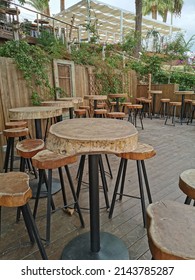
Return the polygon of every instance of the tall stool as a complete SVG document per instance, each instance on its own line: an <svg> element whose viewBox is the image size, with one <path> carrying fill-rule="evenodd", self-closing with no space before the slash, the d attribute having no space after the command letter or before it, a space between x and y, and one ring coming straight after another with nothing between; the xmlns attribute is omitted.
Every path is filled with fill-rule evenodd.
<svg viewBox="0 0 195 280"><path fill-rule="evenodd" d="M148 115L148 116L151 120L152 118L152 99L144 98L143 97L140 101L141 104L143 105L142 112L144 115L144 117L147 113Z"/></svg>
<svg viewBox="0 0 195 280"><path fill-rule="evenodd" d="M15 146L15 142L14 144L16 138L19 138L19 142L20 141L24 139L28 136L29 132L28 128L9 128L11 129L7 129L3 130L3 134L7 139L7 145L6 149L4 166L5 172L8 172L9 166L9 160L10 162L10 171L13 171L14 153Z"/></svg>
<svg viewBox="0 0 195 280"><path fill-rule="evenodd" d="M189 260L187 259L195 260L195 240L194 236L195 228L195 211L194 207L187 205L174 201L169 201L163 200L158 202L150 204L147 208L147 232L149 247L152 255L152 259L157 260Z"/></svg>
<svg viewBox="0 0 195 280"><path fill-rule="evenodd" d="M188 119L190 115L192 104L192 99L186 99L185 97L184 102L184 108L183 117Z"/></svg>
<svg viewBox="0 0 195 280"><path fill-rule="evenodd" d="M62 167L66 168L65 169L71 191L73 198L73 203L71 203L77 211L79 216L82 228L84 225L84 221L80 209L77 199L68 165L77 162L77 156L66 156L59 154L53 152L46 149L41 151L35 155L32 159L33 166L39 169L39 180L37 194L34 209L33 216L36 217L41 188L43 182L46 184L48 192L47 195L47 210L46 233L46 243L48 244L50 241L50 236L51 214L52 196L51 192L52 188L52 169L58 169L60 179L63 201L63 208L67 208L71 205L68 206L65 192L65 188L63 176ZM48 177L46 176L46 170L48 170Z"/></svg>
<svg viewBox="0 0 195 280"><path fill-rule="evenodd" d="M169 111L165 120L165 126L167 123L168 118L171 118L172 116L172 125L175 125L176 114L177 112L177 108L180 108L181 111L181 104L183 103L179 102L169 102Z"/></svg>
<svg viewBox="0 0 195 280"><path fill-rule="evenodd" d="M190 169L182 172L179 177L179 187L184 194L186 195L185 204L190 204L192 199L194 202L194 207L195 205L195 169Z"/></svg>
<svg viewBox="0 0 195 280"><path fill-rule="evenodd" d="M122 119L125 118L125 113L123 112L111 112L107 113L107 118L111 118L124 120Z"/></svg>
<svg viewBox="0 0 195 280"><path fill-rule="evenodd" d="M48 259L44 248L40 238L39 233L37 228L29 206L28 202L32 196L32 192L29 186L29 177L26 173L20 172L10 172L8 173L0 173L0 207L19 207L23 215L24 220L32 245L36 241L41 255L43 259Z"/></svg>
<svg viewBox="0 0 195 280"><path fill-rule="evenodd" d="M90 116L90 106L86 105L83 105L79 106L79 110L80 108L82 111L82 109L86 110L86 113L89 118Z"/></svg>
<svg viewBox="0 0 195 280"><path fill-rule="evenodd" d="M129 111L128 114L128 121L130 121L136 128L137 126L137 116L139 116L140 121L142 129L144 129L142 120L143 116L142 113L143 105L139 104L129 104L131 105L127 105L128 111Z"/></svg>
<svg viewBox="0 0 195 280"><path fill-rule="evenodd" d="M164 119L166 115L167 117L168 110L168 106L170 102L170 99L168 98L163 98L159 100L161 101L160 102L159 115L160 116L162 117L163 115Z"/></svg>
<svg viewBox="0 0 195 280"><path fill-rule="evenodd" d="M156 153L153 147L149 145L141 143L138 143L137 148L131 152L117 155L121 158L119 167L116 181L110 209L109 214L109 218L112 218L114 208L116 200L117 195L119 195L119 201L121 201L123 196L131 197L140 199L141 201L143 220L144 228L146 225L146 211L144 193L143 182L143 178L144 176L145 185L147 193L149 203L152 203L152 198L151 196L149 184L144 160L149 159L156 155ZM137 169L138 179L139 183L140 197L134 196L128 194L124 194L124 188L126 173L127 166L128 160L136 160L137 165ZM120 191L118 192L120 181L121 179L121 182ZM143 172L143 177L142 175Z"/></svg>
<svg viewBox="0 0 195 280"><path fill-rule="evenodd" d="M75 109L74 112L76 118L80 118L81 117L86 118L86 109Z"/></svg>
<svg viewBox="0 0 195 280"><path fill-rule="evenodd" d="M191 105L190 116L189 114L188 119L187 124L191 123L192 124L194 118L195 108L195 101L193 101L192 100Z"/></svg>
<svg viewBox="0 0 195 280"><path fill-rule="evenodd" d="M126 110L127 112L126 108L127 110L127 106L133 104L130 102L123 102L121 103L122 109L121 111L127 113Z"/></svg>

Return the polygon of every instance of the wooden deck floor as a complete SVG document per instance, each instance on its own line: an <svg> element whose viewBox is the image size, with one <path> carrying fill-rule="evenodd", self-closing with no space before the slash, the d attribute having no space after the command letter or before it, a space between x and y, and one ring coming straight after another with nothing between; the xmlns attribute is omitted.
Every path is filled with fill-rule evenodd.
<svg viewBox="0 0 195 280"><path fill-rule="evenodd" d="M179 174L183 171L190 168L194 168L195 164L195 126L185 124L181 125L177 123L175 127L166 125L162 119L144 119L144 130L138 128L140 141L150 144L156 149L157 155L153 158L145 161L148 174L152 196L154 202L163 199L176 200L183 203L185 197L181 192L178 186L178 182ZM149 250L146 231L143 227L140 200L124 197L123 202L117 202L114 211L112 219L108 219L108 213L104 207L105 203L102 191L100 189L101 205L100 219L101 225L101 230L112 233L122 239L128 248L130 259L151 259L151 255ZM19 223L14 222L16 213L15 209L2 208L2 231L0 239L0 260L23 259L30 260L37 259L41 259L39 252L36 245L32 246L29 242L28 236L22 219ZM89 230L89 210L82 210L86 226L84 229L80 227L79 219L76 213L71 216L61 209L52 214L51 239L50 245L46 246L46 251L50 260L59 260L64 246L74 237ZM131 194L135 195L138 194L138 185L136 169L136 165L134 161L128 162L128 171L125 186L125 191L131 190ZM114 177L113 179L107 178L110 200L112 195L119 162L119 158L113 155L109 155L109 159L111 164ZM45 231L45 211L46 199L41 199L37 220L36 220L41 236L44 237ZM80 198L80 206L84 208L88 206L88 190L87 186L83 186ZM54 194L54 200L57 207L61 205L61 193ZM77 166L76 164L71 167L71 173L76 185L76 178ZM87 181L87 169L86 167L84 181ZM29 204L33 209L34 200L32 199Z"/></svg>

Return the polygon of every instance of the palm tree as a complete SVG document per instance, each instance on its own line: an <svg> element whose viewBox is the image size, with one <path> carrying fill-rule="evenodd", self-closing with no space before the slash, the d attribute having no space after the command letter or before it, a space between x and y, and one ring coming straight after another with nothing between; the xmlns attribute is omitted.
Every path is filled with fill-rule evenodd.
<svg viewBox="0 0 195 280"><path fill-rule="evenodd" d="M139 56L139 52L141 52L141 42L142 26L142 0L135 0L136 15L135 18L135 34L137 42L134 52L134 56L138 58Z"/></svg>
<svg viewBox="0 0 195 280"><path fill-rule="evenodd" d="M168 12L171 12L173 14L179 15L181 12L183 5L184 1L182 0L143 0L143 15L147 15L152 13L152 17L153 19L157 19L157 15L158 13L163 17L163 21L166 22L167 20L167 16Z"/></svg>
<svg viewBox="0 0 195 280"><path fill-rule="evenodd" d="M19 1L22 5L27 4L31 6L37 10L38 11L44 13L48 15L50 15L49 2L49 0L19 0Z"/></svg>

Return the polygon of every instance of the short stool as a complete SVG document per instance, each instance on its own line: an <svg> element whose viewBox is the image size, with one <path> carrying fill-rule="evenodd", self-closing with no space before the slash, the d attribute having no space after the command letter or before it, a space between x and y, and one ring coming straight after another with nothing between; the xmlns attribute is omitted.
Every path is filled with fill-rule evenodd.
<svg viewBox="0 0 195 280"><path fill-rule="evenodd" d="M78 213L82 227L84 227L84 221L80 209L77 199L68 165L77 162L77 156L66 156L59 154L53 152L46 149L41 151L35 155L32 159L33 166L39 169L39 180L36 198L34 207L33 216L36 217L41 188L43 181L46 185L47 189L47 209L46 232L46 244L50 243L50 233L51 217L52 195L52 170L57 169L59 174L60 181L63 200L63 208L67 209L70 205L68 205L66 197L64 180L63 177L62 167L66 168L65 169L73 199L73 203L71 203ZM46 170L48 170L48 177L46 174Z"/></svg>
<svg viewBox="0 0 195 280"><path fill-rule="evenodd" d="M7 145L6 149L4 166L5 172L8 172L9 166L9 162L10 164L10 171L13 171L14 156L15 144L15 139L18 139L19 137L19 141L23 140L24 139L29 135L29 131L28 128L9 128L11 129L7 129L3 130L3 134L7 139Z"/></svg>
<svg viewBox="0 0 195 280"><path fill-rule="evenodd" d="M179 187L184 194L186 195L185 204L190 204L192 199L193 201L194 199L194 207L195 205L195 169L189 169L182 172L179 177Z"/></svg>
<svg viewBox="0 0 195 280"><path fill-rule="evenodd" d="M158 202L150 204L147 208L147 230L148 242L150 250L152 255L152 259L157 260L195 260L195 239L194 235L195 229L195 210L193 206L183 204L179 202L173 201L163 200Z"/></svg>
<svg viewBox="0 0 195 280"><path fill-rule="evenodd" d="M29 206L28 202L32 196L32 192L29 186L29 177L26 173L20 172L11 172L7 173L0 173L0 207L19 207L23 215L24 220L32 245L36 241L41 255L44 260L48 259L43 245L40 238L38 230L31 212L30 206Z"/></svg>
<svg viewBox="0 0 195 280"><path fill-rule="evenodd" d="M144 228L146 225L146 211L144 193L143 182L143 178L144 176L145 185L149 203L152 203L152 198L151 196L149 184L144 160L149 159L155 156L157 154L156 153L153 147L149 145L142 143L138 143L137 148L131 152L128 153L124 153L117 155L121 158L117 176L113 195L111 203L111 205L109 213L109 218L112 218L113 213L117 195L119 195L119 201L121 201L123 196L131 197L133 198L137 198L141 200L142 212ZM129 195L131 194L124 194L124 186L126 174L126 172L128 160L136 160L137 165L137 169L138 179L139 185L140 197ZM118 192L120 181L121 179L121 184L119 192ZM143 177L142 175L143 172Z"/></svg>
<svg viewBox="0 0 195 280"><path fill-rule="evenodd" d="M86 105L83 105L79 106L79 110L80 108L82 111L82 109L86 110L86 113L89 118L90 116L90 106Z"/></svg>

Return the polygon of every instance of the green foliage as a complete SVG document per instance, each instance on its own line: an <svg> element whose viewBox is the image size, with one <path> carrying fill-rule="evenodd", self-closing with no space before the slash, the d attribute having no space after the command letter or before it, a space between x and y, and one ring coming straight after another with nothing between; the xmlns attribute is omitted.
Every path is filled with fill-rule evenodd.
<svg viewBox="0 0 195 280"><path fill-rule="evenodd" d="M129 32L124 39L124 42L122 44L122 49L124 52L125 50L128 55L133 56L134 51L136 46L137 46L138 40L138 38L134 31L133 30Z"/></svg>
<svg viewBox="0 0 195 280"><path fill-rule="evenodd" d="M23 72L23 76L32 90L33 93L34 89L34 86L41 87L48 90L49 89L50 94L53 94L53 90L49 84L48 73L48 65L50 61L48 57L44 51L38 46L30 45L23 41L7 41L4 45L0 46L0 56L9 57L14 59L19 69ZM35 100L35 98L32 99Z"/></svg>

